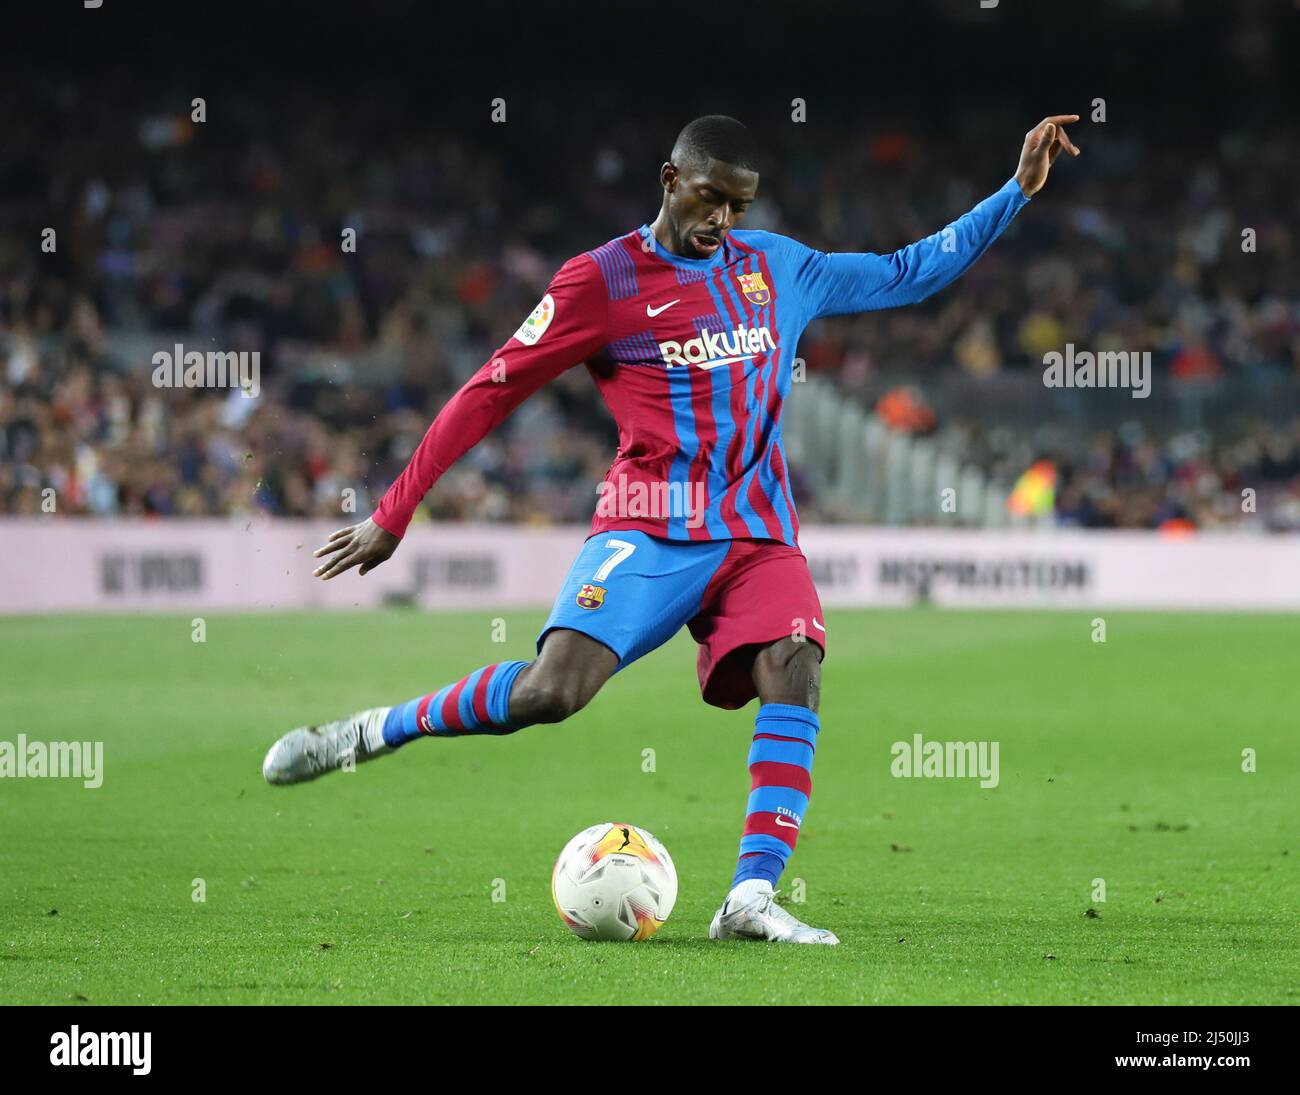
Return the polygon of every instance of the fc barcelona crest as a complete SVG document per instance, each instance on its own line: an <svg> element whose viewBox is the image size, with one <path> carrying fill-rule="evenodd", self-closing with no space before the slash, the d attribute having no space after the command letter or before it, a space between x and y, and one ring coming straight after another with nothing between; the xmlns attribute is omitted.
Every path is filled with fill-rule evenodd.
<svg viewBox="0 0 1300 1095"><path fill-rule="evenodd" d="M771 295L761 273L738 274L738 278L744 296L752 303L759 306L765 305L771 300Z"/></svg>
<svg viewBox="0 0 1300 1095"><path fill-rule="evenodd" d="M583 584L578 592L576 602L579 606L585 609L598 609L602 605L607 592L606 588L590 584Z"/></svg>

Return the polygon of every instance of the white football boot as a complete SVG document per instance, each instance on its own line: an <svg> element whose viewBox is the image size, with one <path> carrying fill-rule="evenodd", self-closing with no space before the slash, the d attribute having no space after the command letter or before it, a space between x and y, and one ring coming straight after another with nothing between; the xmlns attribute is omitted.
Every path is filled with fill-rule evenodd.
<svg viewBox="0 0 1300 1095"><path fill-rule="evenodd" d="M709 939L743 939L794 943L835 945L839 943L837 936L829 930L814 928L802 922L775 901L776 894L764 880L750 880L733 889L714 917L709 930Z"/></svg>
<svg viewBox="0 0 1300 1095"><path fill-rule="evenodd" d="M393 751L392 747L382 744L382 729L389 707L381 707L360 712L340 720L311 727L302 727L285 734L270 749L263 760L262 773L267 782L274 785L285 785L309 781L329 772L346 768Z"/></svg>

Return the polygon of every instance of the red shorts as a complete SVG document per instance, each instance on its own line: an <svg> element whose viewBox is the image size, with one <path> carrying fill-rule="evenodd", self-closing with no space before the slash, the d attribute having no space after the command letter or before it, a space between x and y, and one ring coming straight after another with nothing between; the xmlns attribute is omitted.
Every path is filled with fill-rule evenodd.
<svg viewBox="0 0 1300 1095"><path fill-rule="evenodd" d="M827 648L823 611L804 555L797 549L775 541L735 540L706 588L698 612L687 624L698 645L697 672L704 701L724 709L739 709L757 696L751 669L759 649L784 637L801 636L818 647L823 659Z"/></svg>

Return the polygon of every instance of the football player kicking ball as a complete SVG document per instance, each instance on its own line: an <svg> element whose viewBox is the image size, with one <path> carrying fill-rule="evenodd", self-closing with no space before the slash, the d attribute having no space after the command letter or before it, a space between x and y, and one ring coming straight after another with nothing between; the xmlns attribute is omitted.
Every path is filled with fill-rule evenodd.
<svg viewBox="0 0 1300 1095"><path fill-rule="evenodd" d="M699 645L698 676L705 702L729 710L760 700L748 762L752 783L732 886L710 926L710 937L836 944L834 933L805 925L774 901L774 890L806 817L819 724L820 663L828 646L825 620L798 537L779 423L798 339L813 318L906 305L929 297L968 270L1044 182L1060 151L1079 154L1063 128L1078 115L1048 116L1026 135L1014 177L940 232L888 255L819 252L778 234L736 229L758 188L756 147L748 130L733 118L707 115L685 126L660 174L664 197L656 220L566 262L520 329L441 410L408 465L368 520L333 533L315 555L326 560L314 573L329 580L356 566L365 574L392 556L424 496L446 470L544 383L584 362L619 426L619 448L605 480L590 535L573 563L537 642L537 658L488 665L419 698L284 735L264 758L263 774L271 784L292 784L390 752L417 738L512 733L534 724L562 722L583 708L610 677L687 627Z"/></svg>

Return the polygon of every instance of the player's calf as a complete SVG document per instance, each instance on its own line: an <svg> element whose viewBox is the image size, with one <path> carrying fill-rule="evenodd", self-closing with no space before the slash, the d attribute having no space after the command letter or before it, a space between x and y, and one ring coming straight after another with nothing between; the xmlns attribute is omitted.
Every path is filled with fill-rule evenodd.
<svg viewBox="0 0 1300 1095"><path fill-rule="evenodd" d="M531 724L560 722L585 706L617 667L617 657L601 644L573 631L556 631L547 636L541 655L533 662L513 661L486 666L437 691L391 707L371 709L338 721L291 731L272 746L263 762L263 775L270 784L297 784L384 754L422 736L455 737L470 734L508 734Z"/></svg>

